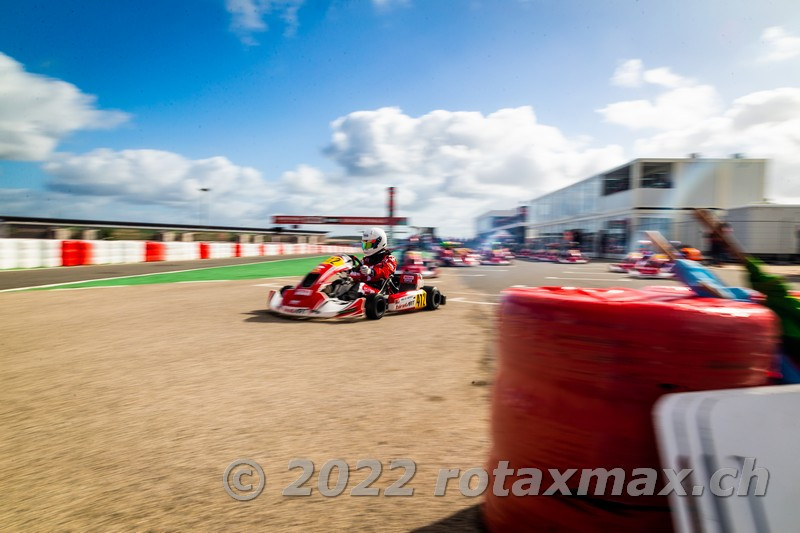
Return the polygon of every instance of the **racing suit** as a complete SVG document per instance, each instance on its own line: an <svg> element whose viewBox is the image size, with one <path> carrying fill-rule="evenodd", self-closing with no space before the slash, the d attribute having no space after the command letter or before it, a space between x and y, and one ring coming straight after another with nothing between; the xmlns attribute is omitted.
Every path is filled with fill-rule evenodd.
<svg viewBox="0 0 800 533"><path fill-rule="evenodd" d="M388 250L363 258L363 264L370 267L373 270L371 275L366 276L357 271L350 274L355 281L365 282L362 289L364 293L377 293L386 280L395 272L397 265L397 261Z"/></svg>

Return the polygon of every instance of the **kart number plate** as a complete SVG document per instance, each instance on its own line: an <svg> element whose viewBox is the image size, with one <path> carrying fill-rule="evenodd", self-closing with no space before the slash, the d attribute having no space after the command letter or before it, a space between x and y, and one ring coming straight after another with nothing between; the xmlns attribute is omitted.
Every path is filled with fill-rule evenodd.
<svg viewBox="0 0 800 533"><path fill-rule="evenodd" d="M424 291L420 291L416 296L415 303L415 307L418 309L424 308L426 305L426 299L427 293Z"/></svg>
<svg viewBox="0 0 800 533"><path fill-rule="evenodd" d="M323 264L327 264L335 266L343 265L344 264L344 260L339 256L333 256L326 259L323 263Z"/></svg>

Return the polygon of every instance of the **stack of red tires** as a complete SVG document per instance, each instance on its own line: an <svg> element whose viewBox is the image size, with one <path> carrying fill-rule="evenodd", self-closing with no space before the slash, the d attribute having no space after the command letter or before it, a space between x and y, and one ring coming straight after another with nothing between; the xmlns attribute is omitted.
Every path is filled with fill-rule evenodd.
<svg viewBox="0 0 800 533"><path fill-rule="evenodd" d="M672 531L667 497L651 496L610 495L611 479L604 494L596 495L592 482L587 495L577 496L581 469L623 468L627 485L637 467L660 469L651 414L654 402L664 393L764 385L773 366L778 334L778 321L772 312L758 304L694 297L679 291L544 287L536 288L513 288L505 291L498 319L498 367L492 396L492 430L493 446L487 468L490 473L504 460L510 469L537 468L543 473L540 495L493 495L494 478L490 475L483 514L490 531ZM572 495L541 496L553 481L547 469L565 472L573 467L579 471L567 482ZM516 478L510 475L503 486L510 489Z"/></svg>
<svg viewBox="0 0 800 533"><path fill-rule="evenodd" d="M70 240L65 240L61 242L61 266L73 266L88 265L92 263L92 245L90 241Z"/></svg>
<svg viewBox="0 0 800 533"><path fill-rule="evenodd" d="M149 241L145 243L145 262L153 262L164 261L166 257L166 245L162 242L151 242Z"/></svg>

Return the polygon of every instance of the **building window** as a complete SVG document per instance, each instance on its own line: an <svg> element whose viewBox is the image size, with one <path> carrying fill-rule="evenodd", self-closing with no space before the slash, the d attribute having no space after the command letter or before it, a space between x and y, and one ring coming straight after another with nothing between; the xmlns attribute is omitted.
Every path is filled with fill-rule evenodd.
<svg viewBox="0 0 800 533"><path fill-rule="evenodd" d="M603 195L606 196L616 193L628 190L631 188L631 166L627 166L609 173L603 176Z"/></svg>
<svg viewBox="0 0 800 533"><path fill-rule="evenodd" d="M672 163L642 163L641 188L654 188L659 189L672 188L673 184L672 179Z"/></svg>

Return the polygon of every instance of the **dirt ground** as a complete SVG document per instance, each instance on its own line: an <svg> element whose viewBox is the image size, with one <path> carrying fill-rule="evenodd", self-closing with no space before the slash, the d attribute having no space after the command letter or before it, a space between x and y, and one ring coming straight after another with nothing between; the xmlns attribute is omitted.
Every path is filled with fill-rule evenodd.
<svg viewBox="0 0 800 533"><path fill-rule="evenodd" d="M251 528L278 530L363 530L406 531L418 528L468 530L477 526L477 499L461 496L453 480L445 497L432 496L439 468L481 468L488 454L489 334L494 306L454 302L438 311L391 316L375 322L303 322L280 319L263 313L267 287L257 287L258 280L0 294L0 512L0 529L45 531L213 530ZM373 487L384 489L401 477L401 470L388 470L390 460L407 457L418 464L415 477L406 485L416 490L412 497L355 497L348 494L368 473L354 468L359 459L379 459L385 468ZM236 501L224 491L222 480L226 466L239 457L252 459L262 466L267 479L262 495L249 502ZM329 459L343 459L350 465L350 480L342 496L326 498L317 491L318 471ZM292 458L311 458L317 469L306 485L314 490L310 497L284 497L281 492L301 475L287 466ZM436 282L446 294L470 297L453 276Z"/></svg>

